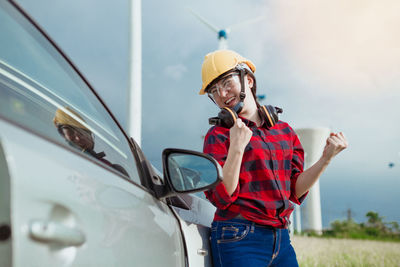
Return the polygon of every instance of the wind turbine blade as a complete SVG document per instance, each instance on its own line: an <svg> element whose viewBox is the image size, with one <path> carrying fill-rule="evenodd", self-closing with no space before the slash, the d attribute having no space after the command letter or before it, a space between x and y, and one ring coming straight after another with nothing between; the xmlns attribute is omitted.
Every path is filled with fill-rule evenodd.
<svg viewBox="0 0 400 267"><path fill-rule="evenodd" d="M191 13L196 17L203 23L207 26L213 31L217 33L219 32L219 29L207 21L205 18L198 14L193 11L192 9L188 8Z"/></svg>
<svg viewBox="0 0 400 267"><path fill-rule="evenodd" d="M267 17L263 16L260 16L258 17L244 21L234 24L228 27L229 31L230 30L233 28L237 28L251 24L264 20Z"/></svg>

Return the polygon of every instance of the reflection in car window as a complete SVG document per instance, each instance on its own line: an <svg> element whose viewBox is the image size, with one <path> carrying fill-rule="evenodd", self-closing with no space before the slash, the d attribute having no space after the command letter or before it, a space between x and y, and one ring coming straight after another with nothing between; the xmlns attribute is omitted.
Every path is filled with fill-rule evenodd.
<svg viewBox="0 0 400 267"><path fill-rule="evenodd" d="M128 142L116 124L83 80L49 42L7 2L0 1L0 31L2 35L0 45L0 115L26 127L57 142L79 150L84 154L113 169L139 183L140 181L133 156ZM72 142L69 137L81 138L81 142ZM62 118L70 123L62 124Z"/></svg>
<svg viewBox="0 0 400 267"><path fill-rule="evenodd" d="M77 113L67 106L65 109L57 109L53 122L59 133L67 142L71 146L76 148L87 154L92 156L109 166L128 176L129 176L125 169L121 166L117 164L112 163L106 159L106 154L103 152L97 153L94 149L95 144L94 135L91 130L80 122L84 122L83 118ZM72 116L80 119L75 120Z"/></svg>

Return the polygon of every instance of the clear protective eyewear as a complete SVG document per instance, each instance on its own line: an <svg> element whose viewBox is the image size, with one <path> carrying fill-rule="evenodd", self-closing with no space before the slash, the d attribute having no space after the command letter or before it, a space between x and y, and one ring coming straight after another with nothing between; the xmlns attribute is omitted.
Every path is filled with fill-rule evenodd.
<svg viewBox="0 0 400 267"><path fill-rule="evenodd" d="M83 129L79 128L69 125L61 125L59 126L58 127L58 131L61 136L65 138L67 136L71 137L80 136L78 137L85 136L90 136L91 134L92 133L88 130Z"/></svg>
<svg viewBox="0 0 400 267"><path fill-rule="evenodd" d="M213 85L207 91L208 96L209 96L214 102L216 98L221 96L223 92L229 91L236 87L240 86L239 73L234 72L227 75L219 79L220 80Z"/></svg>

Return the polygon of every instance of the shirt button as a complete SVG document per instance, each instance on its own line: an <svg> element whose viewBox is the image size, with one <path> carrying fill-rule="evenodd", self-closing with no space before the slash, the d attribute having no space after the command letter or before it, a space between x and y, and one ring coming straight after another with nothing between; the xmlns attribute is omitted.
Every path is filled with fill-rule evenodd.
<svg viewBox="0 0 400 267"><path fill-rule="evenodd" d="M272 154L273 157L276 157L276 153L274 151Z"/></svg>

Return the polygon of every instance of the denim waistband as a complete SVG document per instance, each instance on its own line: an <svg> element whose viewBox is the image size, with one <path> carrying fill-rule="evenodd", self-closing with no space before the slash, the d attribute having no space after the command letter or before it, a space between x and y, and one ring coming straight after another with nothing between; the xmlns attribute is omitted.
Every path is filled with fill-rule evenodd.
<svg viewBox="0 0 400 267"><path fill-rule="evenodd" d="M250 221L244 218L236 217L235 218L226 220L217 221L213 221L213 225L215 223L237 223L246 224L253 227L257 227L264 228L272 230L282 229L286 229L284 228L279 228L268 225L257 224L257 223Z"/></svg>

